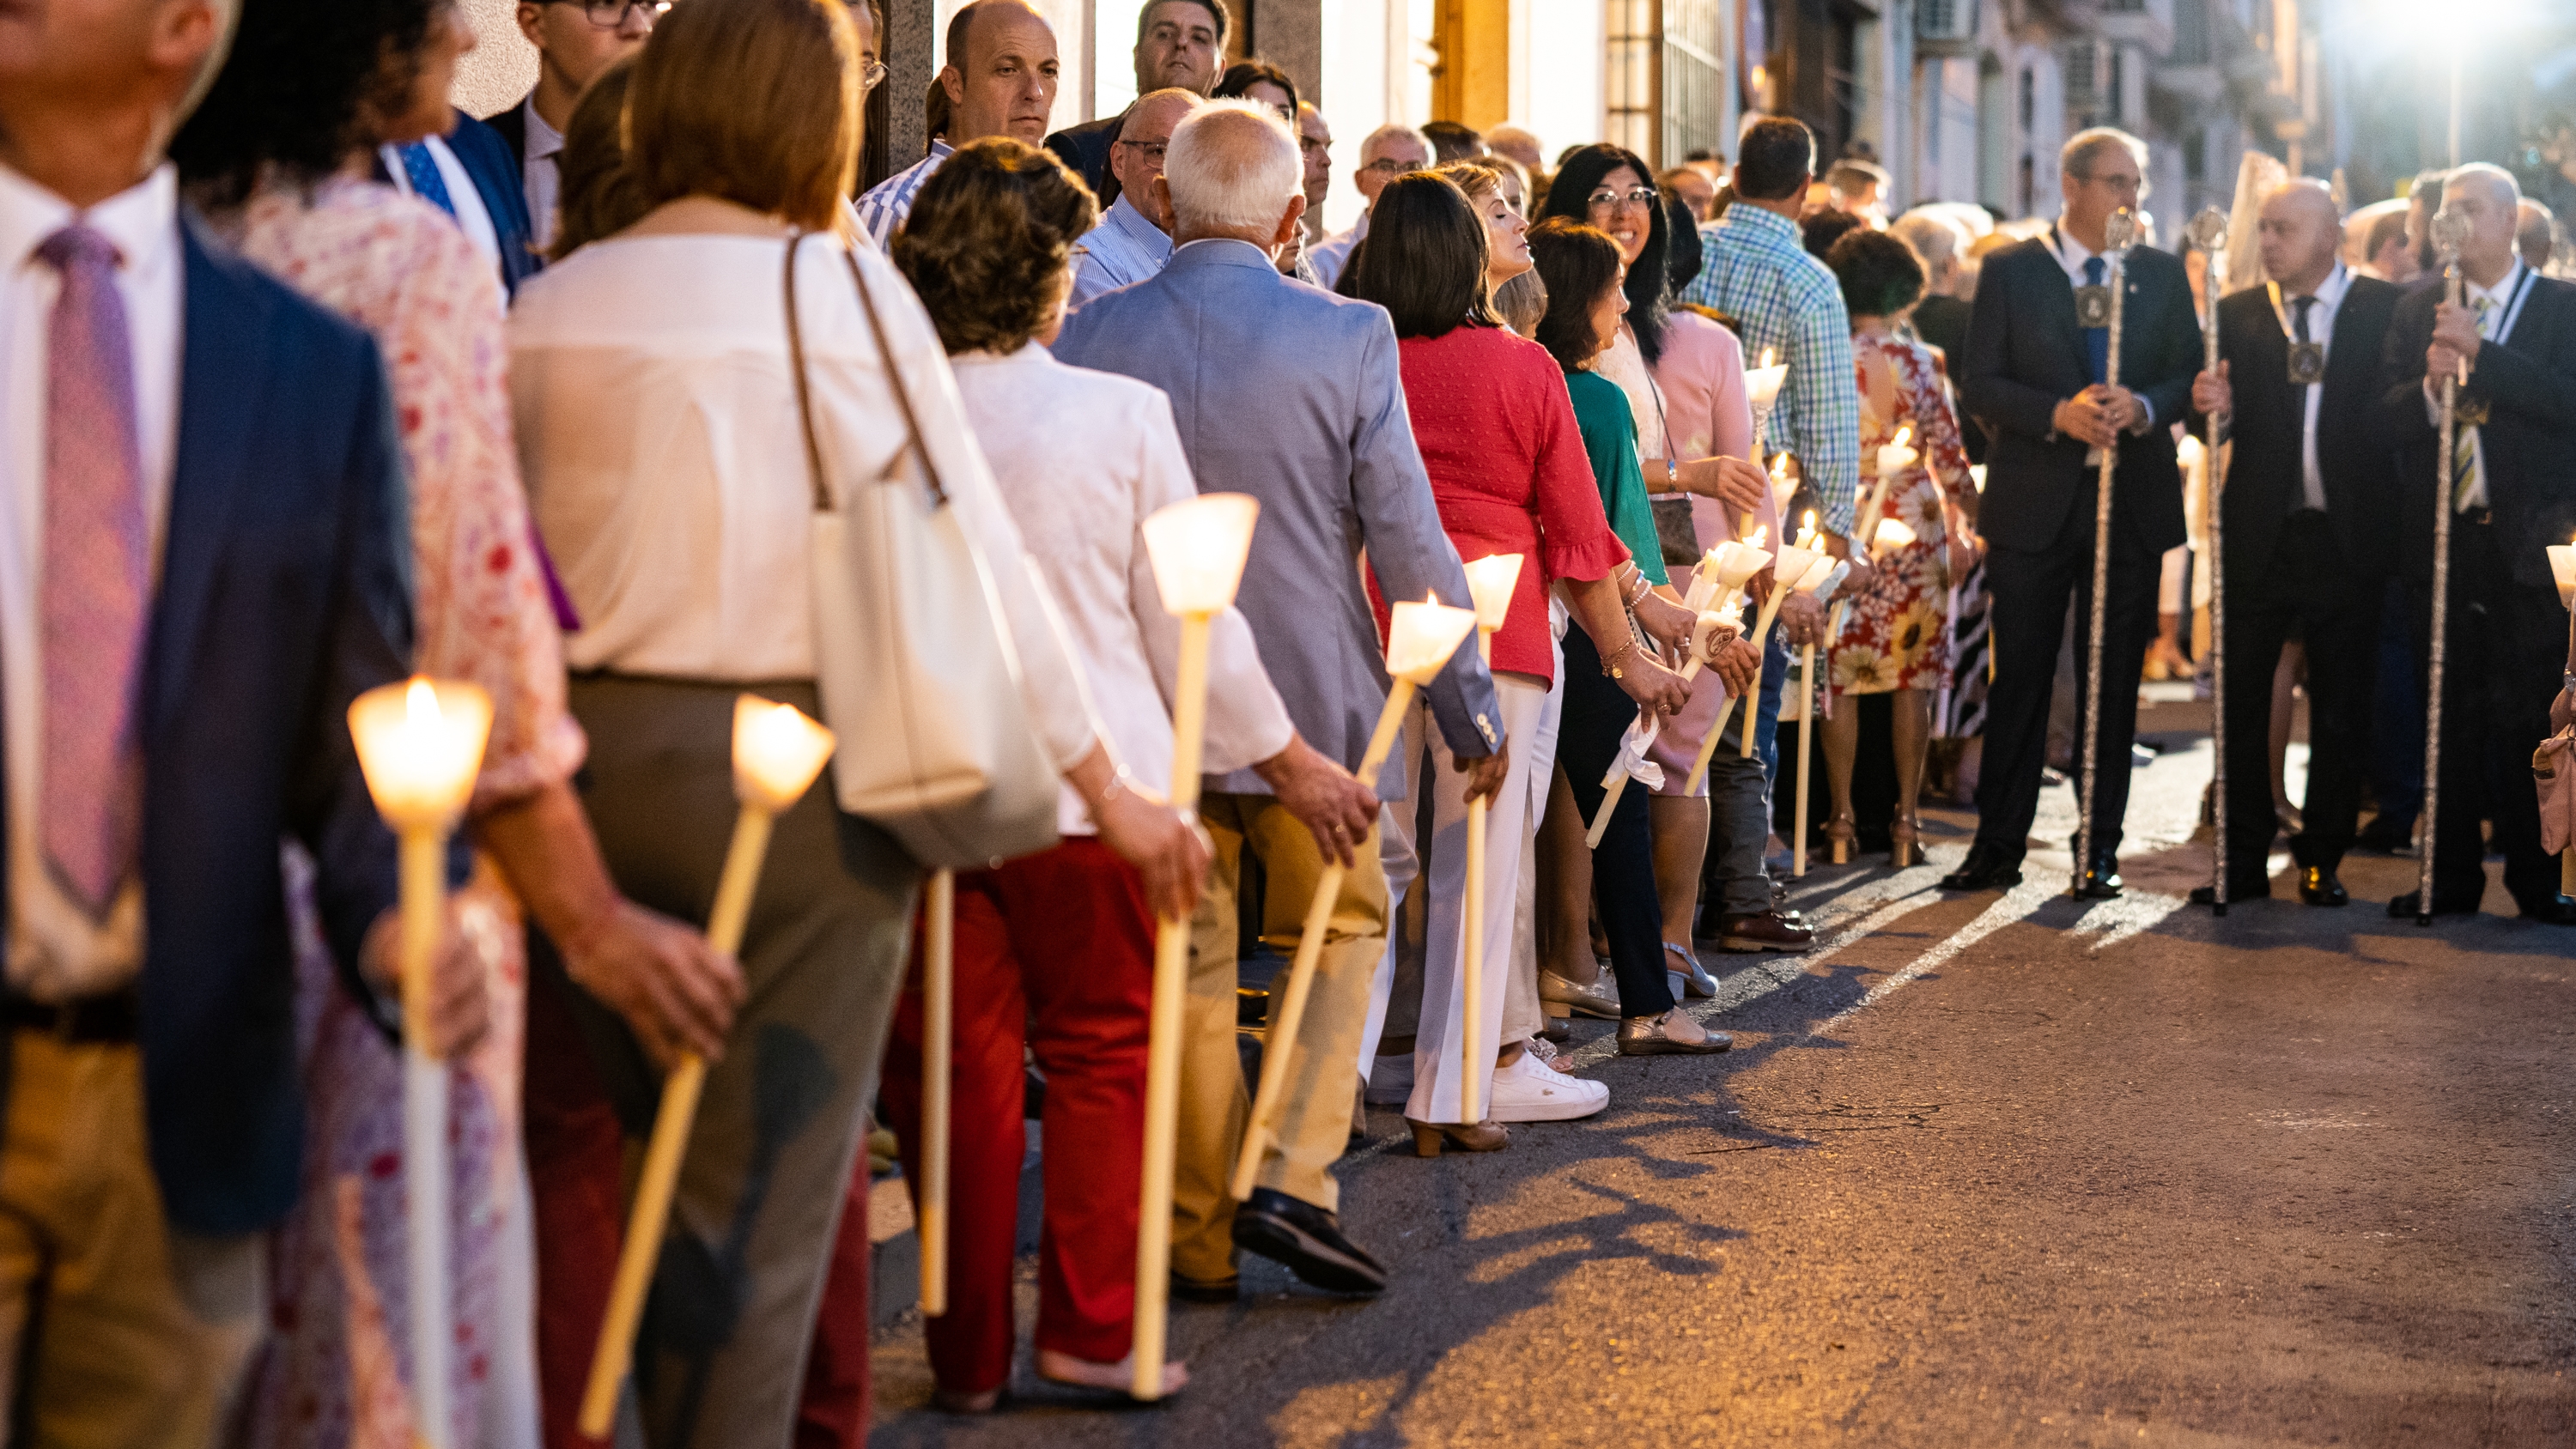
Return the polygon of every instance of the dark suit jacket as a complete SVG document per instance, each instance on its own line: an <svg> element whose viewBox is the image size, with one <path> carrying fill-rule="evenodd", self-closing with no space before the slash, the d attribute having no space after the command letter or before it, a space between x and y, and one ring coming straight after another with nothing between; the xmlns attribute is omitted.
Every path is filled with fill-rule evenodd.
<svg viewBox="0 0 2576 1449"><path fill-rule="evenodd" d="M2229 365L2235 405L2225 436L2234 444L2224 487L2227 566L2236 579L2268 566L2288 513L2303 505L2305 389L2288 382L2288 340L2266 287L2234 292L2219 305L2221 357ZM2373 278L2354 275L2335 316L2319 410L2317 446L2330 526L2346 564L2373 575L2385 574L2395 564L2395 478L2379 415L2379 368L2400 288Z"/></svg>
<svg viewBox="0 0 2576 1449"><path fill-rule="evenodd" d="M516 143L503 136L493 126L458 111L456 128L445 140L469 174L495 229L501 255L502 281L513 297L519 285L545 265L534 247L535 231L525 192L523 163L519 156L524 146L524 117L515 109L507 113L520 132Z"/></svg>
<svg viewBox="0 0 2576 1449"><path fill-rule="evenodd" d="M515 163L524 166L526 135L525 119L527 102L533 95L533 90L528 97L523 97L504 110L480 119L482 123L501 139L508 149Z"/></svg>
<svg viewBox="0 0 2576 1449"><path fill-rule="evenodd" d="M2081 441L2051 434L2054 407L2088 385L2086 354L2075 311L2073 286L2044 237L1998 251L1984 260L1963 357L1951 362L1967 410L1990 431L1987 481L1979 513L1979 532L1999 546L2034 551L2049 547L2092 478ZM2156 422L2145 434L2122 437L2114 486L2114 525L2146 550L2160 554L2187 539L2174 443L2166 425L2188 415L2190 386L2201 362L2201 339L2183 266L2173 255L2133 246L2125 270L2120 383L2149 402Z"/></svg>
<svg viewBox="0 0 2576 1449"><path fill-rule="evenodd" d="M1094 119L1047 136L1043 145L1083 177L1095 194L1103 211L1116 200L1116 182L1109 168L1111 149L1125 119L1124 111L1118 115Z"/></svg>
<svg viewBox="0 0 2576 1449"><path fill-rule="evenodd" d="M376 345L365 333L217 247L184 222L184 333L178 442L161 576L148 627L139 718L145 765L141 858L146 934L139 1014L150 1157L172 1222L200 1234L259 1231L281 1218L298 1193L304 1092L296 1055L293 958L278 844L299 838L320 865L315 897L327 941L349 985L383 1021L387 1012L354 971L365 930L396 899L396 850L365 789L345 720L356 694L407 674L412 635L409 506L389 386Z"/></svg>
<svg viewBox="0 0 2576 1449"><path fill-rule="evenodd" d="M2461 397L2485 402L2492 412L2480 435L2498 538L2506 547L2515 582L2548 588L2553 583L2544 548L2576 535L2576 389L2576 284L2536 277L2513 331L2503 344L2485 344ZM2447 465L2439 457L2438 429L2425 404L2422 387L2435 308L2447 293L2439 286L2409 291L2396 306L2380 366L2381 415L2388 443L2396 450L2400 564L2409 579L2430 580L2437 491L2447 497Z"/></svg>

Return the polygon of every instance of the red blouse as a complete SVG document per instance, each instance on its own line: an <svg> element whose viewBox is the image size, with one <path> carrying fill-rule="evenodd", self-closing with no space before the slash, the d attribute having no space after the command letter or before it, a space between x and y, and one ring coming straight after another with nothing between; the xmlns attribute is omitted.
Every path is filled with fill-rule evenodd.
<svg viewBox="0 0 2576 1449"><path fill-rule="evenodd" d="M1400 342L1400 366L1410 419L1444 527L1464 562L1510 552L1527 555L1505 624L1494 636L1492 668L1552 680L1554 663L1545 595L1557 578L1585 581L1604 578L1630 554L1609 526L1562 373L1542 347L1503 329L1468 325L1436 338L1409 337ZM1389 616L1382 600L1377 604L1382 636Z"/></svg>

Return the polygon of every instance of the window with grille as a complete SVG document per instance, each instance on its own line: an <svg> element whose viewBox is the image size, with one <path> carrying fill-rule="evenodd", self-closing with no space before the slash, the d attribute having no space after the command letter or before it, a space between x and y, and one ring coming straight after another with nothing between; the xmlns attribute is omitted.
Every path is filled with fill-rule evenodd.
<svg viewBox="0 0 2576 1449"><path fill-rule="evenodd" d="M1728 10L1723 0L1606 0L1607 67L1605 92L1608 140L1639 154L1658 168L1674 164L1697 148L1727 155L1732 138L1722 134L1726 51L1722 29Z"/></svg>

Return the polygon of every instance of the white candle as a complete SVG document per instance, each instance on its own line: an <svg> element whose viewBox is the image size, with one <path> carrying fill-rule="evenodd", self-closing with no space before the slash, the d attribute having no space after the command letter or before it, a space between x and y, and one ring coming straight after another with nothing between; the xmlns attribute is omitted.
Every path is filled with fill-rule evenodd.
<svg viewBox="0 0 2576 1449"><path fill-rule="evenodd" d="M492 721L493 707L487 692L469 683L416 678L379 687L360 696L349 708L349 722L363 772L379 812L396 830L453 826L470 797Z"/></svg>
<svg viewBox="0 0 2576 1449"><path fill-rule="evenodd" d="M1472 597L1477 629L1489 632L1500 629L1505 621L1526 556L1517 553L1487 556L1464 565Z"/></svg>
<svg viewBox="0 0 2576 1449"><path fill-rule="evenodd" d="M2548 546L2546 550L2556 585L2563 607L2576 608L2576 542L2566 545Z"/></svg>
<svg viewBox="0 0 2576 1449"><path fill-rule="evenodd" d="M772 814L783 813L802 797L834 750L834 733L792 706L746 694L738 696L733 735L737 798Z"/></svg>
<svg viewBox="0 0 2576 1449"><path fill-rule="evenodd" d="M1166 506L1148 517L1141 527L1164 609L1174 615L1211 615L1230 607L1237 591L1259 511L1258 499L1239 493L1214 493Z"/></svg>
<svg viewBox="0 0 2576 1449"><path fill-rule="evenodd" d="M1386 662L1389 675L1418 687L1428 686L1476 626L1476 611L1444 606L1434 594L1421 603L1398 603L1393 606Z"/></svg>

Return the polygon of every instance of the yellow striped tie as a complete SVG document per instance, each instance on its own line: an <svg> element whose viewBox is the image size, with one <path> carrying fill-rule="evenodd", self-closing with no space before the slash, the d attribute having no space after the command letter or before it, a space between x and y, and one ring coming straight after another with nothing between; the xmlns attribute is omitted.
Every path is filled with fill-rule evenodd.
<svg viewBox="0 0 2576 1449"><path fill-rule="evenodd" d="M2472 424L2456 428L2451 462L2452 480L2452 505L2455 512L2467 512L2476 493L2479 480L2478 453L2479 429ZM2486 334L2488 321L2494 305L2491 298L2479 295L2473 302L2482 338Z"/></svg>

